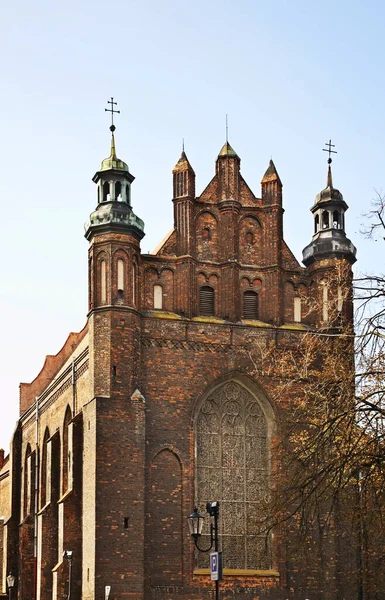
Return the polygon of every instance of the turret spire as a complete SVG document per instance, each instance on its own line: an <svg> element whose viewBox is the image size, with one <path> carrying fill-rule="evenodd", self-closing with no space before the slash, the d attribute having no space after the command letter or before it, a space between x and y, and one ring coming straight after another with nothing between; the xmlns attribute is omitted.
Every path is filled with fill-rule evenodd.
<svg viewBox="0 0 385 600"><path fill-rule="evenodd" d="M317 260L336 257L345 257L352 265L355 261L356 249L352 243L347 237L345 231L345 213L348 207L340 191L333 187L331 165L332 161L331 154L336 154L337 152L331 149L336 146L329 141L324 145L328 148L323 148L329 155L328 160L327 187L316 196L315 202L311 210L314 216L314 227L313 240L303 251L303 263L308 266Z"/></svg>
<svg viewBox="0 0 385 600"><path fill-rule="evenodd" d="M111 113L111 124L109 128L111 132L111 139L110 156L102 161L101 166L92 179L97 185L97 197L98 201L96 210L91 214L90 219L86 226L86 236L89 240L99 232L113 231L132 234L139 240L144 236L144 222L134 214L131 204L131 187L134 177L130 172L127 164L116 156L114 132L116 128L113 121L115 114L121 112L114 108L117 104L112 97L108 104L112 106L104 110Z"/></svg>
<svg viewBox="0 0 385 600"><path fill-rule="evenodd" d="M110 158L116 159L115 141L114 136L114 132L116 129L113 119L114 119L114 114L120 114L120 110L115 110L113 106L117 106L117 102L114 102L113 96L112 98L111 96L111 100L106 102L111 105L111 109L107 108L105 108L105 112L110 112L111 114L111 125L109 129L110 129L112 135L111 136L111 145Z"/></svg>
<svg viewBox="0 0 385 600"><path fill-rule="evenodd" d="M332 161L331 154L333 153L337 154L336 153L338 152L331 149L335 147L335 146L336 145L331 143L331 139L329 139L329 142L325 143L325 146L327 146L327 148L323 148L323 152L324 151L328 152L329 155L328 160L328 168L327 183L327 187L333 188L332 179L331 165Z"/></svg>

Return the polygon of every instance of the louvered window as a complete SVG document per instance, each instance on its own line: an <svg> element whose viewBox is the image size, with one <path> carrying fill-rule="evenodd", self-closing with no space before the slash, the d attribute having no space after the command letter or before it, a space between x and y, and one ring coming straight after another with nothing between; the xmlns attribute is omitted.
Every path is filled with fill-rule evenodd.
<svg viewBox="0 0 385 600"><path fill-rule="evenodd" d="M253 291L248 291L244 293L243 302L243 316L245 319L249 319L253 320L258 319L258 294Z"/></svg>
<svg viewBox="0 0 385 600"><path fill-rule="evenodd" d="M214 315L214 289L208 286L202 286L200 289L199 298L200 314L208 316Z"/></svg>

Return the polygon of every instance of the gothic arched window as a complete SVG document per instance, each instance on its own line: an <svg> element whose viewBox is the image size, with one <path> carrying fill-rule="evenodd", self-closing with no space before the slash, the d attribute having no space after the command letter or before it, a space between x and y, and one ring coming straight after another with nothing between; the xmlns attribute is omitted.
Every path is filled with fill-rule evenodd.
<svg viewBox="0 0 385 600"><path fill-rule="evenodd" d="M67 406L64 419L63 430L63 449L62 472L62 493L64 494L69 488L69 475L71 471L71 463L72 457L71 452L72 440L70 440L70 423L72 419L72 414L71 410L69 406Z"/></svg>
<svg viewBox="0 0 385 600"><path fill-rule="evenodd" d="M118 293L119 291L123 292L124 290L124 262L122 259L118 259L117 264L117 281Z"/></svg>
<svg viewBox="0 0 385 600"><path fill-rule="evenodd" d="M220 501L220 534L225 560L225 568L236 569L269 569L271 565L269 542L264 530L269 498L269 453L267 419L258 401L248 390L234 380L215 389L206 399L200 409L196 419L196 505L203 510L208 501ZM199 566L205 567L208 562L207 556L202 554L197 556ZM207 531L200 546L209 546L209 535Z"/></svg>
<svg viewBox="0 0 385 600"><path fill-rule="evenodd" d="M49 483L49 479L47 476L47 471L50 467L47 455L48 453L48 441L50 437L48 427L45 430L42 447L41 472L40 500L41 508L43 508L47 502L47 498L50 498L49 489L47 495L47 483Z"/></svg>
<svg viewBox="0 0 385 600"><path fill-rule="evenodd" d="M32 484L33 473L32 454L31 447L29 443L28 443L25 454L24 465L24 483L23 506L23 512L24 518L29 515L32 511L32 497L33 493Z"/></svg>
<svg viewBox="0 0 385 600"><path fill-rule="evenodd" d="M107 261L103 260L100 263L100 300L102 304L106 303L106 262Z"/></svg>

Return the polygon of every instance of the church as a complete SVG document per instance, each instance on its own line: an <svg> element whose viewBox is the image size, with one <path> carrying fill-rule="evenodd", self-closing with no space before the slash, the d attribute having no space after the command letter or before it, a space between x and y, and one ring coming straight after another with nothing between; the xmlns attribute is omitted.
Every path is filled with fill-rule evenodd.
<svg viewBox="0 0 385 600"><path fill-rule="evenodd" d="M211 545L206 503L218 502L219 549L223 552L223 579L219 582L220 599L269 600L308 600L358 598L356 584L348 582L342 592L338 576L343 567L329 542L321 577L317 549L304 561L288 544L287 531L262 531L260 525L268 513L270 481L282 406L290 407L291 397L276 398L277 379L255 368L252 348L293 348L304 331L339 330L340 322L352 320L351 278L347 290L329 288L328 278L342 263L350 272L357 251L345 233L346 201L333 184L329 163L326 186L309 205L315 221L300 265L283 239L282 183L272 159L262 177L260 195L255 195L241 175L241 159L227 139L216 158L214 176L200 195L196 195L194 170L184 150L172 171L174 227L151 255L141 251L144 223L135 212L134 176L125 162L117 156L114 124L111 128L111 152L94 175L96 206L84 227L88 248L88 316L82 332L70 333L58 355L48 357L33 382L20 384L20 414L8 456L0 458L0 538L1 582L3 594L8 593L7 575L13 575L12 598L23 600L95 600L198 600L214 598L214 583L210 577L208 553L196 550L188 529L188 518L196 507L205 518L199 547ZM337 305L338 323L329 308Z"/></svg>

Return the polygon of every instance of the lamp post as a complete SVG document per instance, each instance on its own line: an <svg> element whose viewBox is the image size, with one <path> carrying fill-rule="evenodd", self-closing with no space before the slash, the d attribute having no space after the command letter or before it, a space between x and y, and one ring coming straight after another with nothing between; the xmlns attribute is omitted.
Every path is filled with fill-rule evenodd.
<svg viewBox="0 0 385 600"><path fill-rule="evenodd" d="M204 518L199 512L198 508L195 506L193 513L188 518L189 531L194 540L195 547L201 552L209 552L214 547L215 552L218 552L218 526L219 506L219 502L215 501L206 503L206 511L208 512L209 516L214 518L214 523L210 521L210 544L209 548L205 549L200 548L198 544L198 540L201 535L203 526ZM215 600L219 600L219 572L218 577L215 581Z"/></svg>
<svg viewBox="0 0 385 600"><path fill-rule="evenodd" d="M9 600L12 600L12 590L15 584L16 577L10 572L6 579L7 580L8 590Z"/></svg>
<svg viewBox="0 0 385 600"><path fill-rule="evenodd" d="M67 559L68 560L69 568L69 574L68 591L67 600L71 600L71 596L72 578L72 573L73 555L73 551L67 550L66 549L63 553L63 557Z"/></svg>

